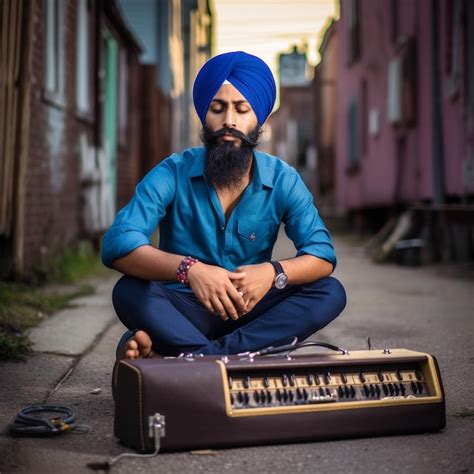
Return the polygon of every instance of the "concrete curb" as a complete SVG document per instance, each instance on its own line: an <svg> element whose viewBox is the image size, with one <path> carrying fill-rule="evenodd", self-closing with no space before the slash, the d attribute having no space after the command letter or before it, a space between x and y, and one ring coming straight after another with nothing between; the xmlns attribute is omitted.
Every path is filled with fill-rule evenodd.
<svg viewBox="0 0 474 474"><path fill-rule="evenodd" d="M105 331L108 326L114 321L116 317L111 304L111 293L117 277L113 276L98 283L95 294L72 300L75 307L65 309L55 313L31 331L30 338L33 343L33 350L37 352L73 356L78 356L86 352L96 338Z"/></svg>

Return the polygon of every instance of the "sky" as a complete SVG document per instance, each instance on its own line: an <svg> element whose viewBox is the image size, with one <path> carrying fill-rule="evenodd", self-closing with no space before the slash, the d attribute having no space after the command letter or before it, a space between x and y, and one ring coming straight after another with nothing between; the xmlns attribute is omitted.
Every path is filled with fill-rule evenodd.
<svg viewBox="0 0 474 474"><path fill-rule="evenodd" d="M319 60L319 55L317 51L325 27L328 23L329 18L336 16L336 8L337 0L214 0L215 10L217 18L216 32L217 54L237 50L242 50L260 57L268 64L277 78L278 54L282 52L290 52L292 45L302 46L304 42L308 44L307 56L310 64L315 65Z"/></svg>

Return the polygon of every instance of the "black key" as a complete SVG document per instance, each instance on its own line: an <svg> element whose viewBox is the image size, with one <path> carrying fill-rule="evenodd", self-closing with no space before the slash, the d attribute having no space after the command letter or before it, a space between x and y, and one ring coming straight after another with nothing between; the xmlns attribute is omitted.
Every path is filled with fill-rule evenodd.
<svg viewBox="0 0 474 474"><path fill-rule="evenodd" d="M246 377L243 381L244 388L249 388L250 384L250 378L251 377L247 376Z"/></svg>
<svg viewBox="0 0 474 474"><path fill-rule="evenodd" d="M420 394L423 393L423 384L421 382L417 382L418 393Z"/></svg>
<svg viewBox="0 0 474 474"><path fill-rule="evenodd" d="M399 368L396 373L396 376L399 381L403 380L403 375L400 370Z"/></svg>
<svg viewBox="0 0 474 474"><path fill-rule="evenodd" d="M422 380L422 375L420 371L421 370L417 370L416 369L415 374L417 380Z"/></svg>
<svg viewBox="0 0 474 474"><path fill-rule="evenodd" d="M291 386L295 386L296 382L296 378L295 374L292 374L290 377L290 384Z"/></svg>
<svg viewBox="0 0 474 474"><path fill-rule="evenodd" d="M267 403L270 404L272 403L272 396L271 392L267 390L266 393Z"/></svg>
<svg viewBox="0 0 474 474"><path fill-rule="evenodd" d="M331 382L331 376L329 372L326 372L324 375L324 380L326 385L329 385Z"/></svg>
<svg viewBox="0 0 474 474"><path fill-rule="evenodd" d="M350 394L350 388L346 385L345 384L344 389L346 398L349 398Z"/></svg>
<svg viewBox="0 0 474 474"><path fill-rule="evenodd" d="M244 398L242 392L239 391L237 395L237 400L239 403L243 403Z"/></svg>
<svg viewBox="0 0 474 474"><path fill-rule="evenodd" d="M314 384L314 378L313 374L309 373L307 375L307 382L309 386L310 384L310 386Z"/></svg>
<svg viewBox="0 0 474 474"><path fill-rule="evenodd" d="M418 389L417 384L413 381L411 381L411 387L414 394L416 394Z"/></svg>
<svg viewBox="0 0 474 474"><path fill-rule="evenodd" d="M282 397L285 402L288 401L289 395L288 396L288 391L285 389L283 389Z"/></svg>
<svg viewBox="0 0 474 474"><path fill-rule="evenodd" d="M345 373L341 373L341 379L344 384L346 384L348 379L347 378L346 374Z"/></svg>
<svg viewBox="0 0 474 474"><path fill-rule="evenodd" d="M339 386L338 389L338 394L340 398L343 398L345 393L342 386Z"/></svg>
<svg viewBox="0 0 474 474"><path fill-rule="evenodd" d="M230 394L230 400L232 405L234 405L235 401L234 395L231 393Z"/></svg>
<svg viewBox="0 0 474 474"><path fill-rule="evenodd" d="M249 404L249 396L247 392L244 392L244 404Z"/></svg>
<svg viewBox="0 0 474 474"><path fill-rule="evenodd" d="M384 376L382 372L379 372L377 375L379 381L382 382L384 381Z"/></svg>
<svg viewBox="0 0 474 474"><path fill-rule="evenodd" d="M324 392L323 388L320 387L319 390L319 394L322 398L324 396Z"/></svg>
<svg viewBox="0 0 474 474"><path fill-rule="evenodd" d="M359 375L359 378L361 383L365 383L365 380L366 382L365 376L362 371L361 371Z"/></svg>
<svg viewBox="0 0 474 474"><path fill-rule="evenodd" d="M298 400L302 400L303 398L303 394L301 389L299 388L297 388L296 391L296 397Z"/></svg>
<svg viewBox="0 0 474 474"><path fill-rule="evenodd" d="M388 384L388 388L391 396L395 395L394 394L394 387L392 383L388 383L387 386Z"/></svg>
<svg viewBox="0 0 474 474"><path fill-rule="evenodd" d="M229 376L228 379L228 383L229 389L232 389L233 385L233 380L231 376Z"/></svg>
<svg viewBox="0 0 474 474"><path fill-rule="evenodd" d="M385 396L388 396L389 391L387 386L386 384L382 384L382 388Z"/></svg>
<svg viewBox="0 0 474 474"><path fill-rule="evenodd" d="M254 401L258 404L260 401L260 395L258 391L256 389L253 394Z"/></svg>
<svg viewBox="0 0 474 474"><path fill-rule="evenodd" d="M375 386L372 384L370 384L370 392L371 396L375 396Z"/></svg>
<svg viewBox="0 0 474 474"><path fill-rule="evenodd" d="M375 389L377 397L378 398L380 398L381 392L381 390L379 384L377 384L376 386L375 384Z"/></svg>
<svg viewBox="0 0 474 474"><path fill-rule="evenodd" d="M400 383L399 385L400 391L403 396L405 396L406 391L405 387L403 383Z"/></svg>
<svg viewBox="0 0 474 474"><path fill-rule="evenodd" d="M398 384L393 384L394 389L395 393L395 395L397 395L398 396L400 392L400 390Z"/></svg>
<svg viewBox="0 0 474 474"><path fill-rule="evenodd" d="M267 388L269 387L269 380L267 376L265 376L263 380L263 383L266 389Z"/></svg>
<svg viewBox="0 0 474 474"><path fill-rule="evenodd" d="M303 388L303 396L304 400L308 400L309 396L308 397L308 392L306 388Z"/></svg>
<svg viewBox="0 0 474 474"><path fill-rule="evenodd" d="M319 374L315 374L315 381L317 385L321 385L319 384L321 383Z"/></svg>
<svg viewBox="0 0 474 474"><path fill-rule="evenodd" d="M268 391L262 390L260 392L260 400L262 404L266 403L267 399L266 393L268 393Z"/></svg>
<svg viewBox="0 0 474 474"><path fill-rule="evenodd" d="M284 387L288 386L289 381L287 376L285 373L282 377L282 383Z"/></svg>
<svg viewBox="0 0 474 474"><path fill-rule="evenodd" d="M355 398L356 394L356 390L355 390L354 386L351 385L350 388L350 392L352 393L350 393L352 398Z"/></svg>
<svg viewBox="0 0 474 474"><path fill-rule="evenodd" d="M292 402L293 402L294 398L294 394L292 390L289 390L288 393L289 397L289 401Z"/></svg>
<svg viewBox="0 0 474 474"><path fill-rule="evenodd" d="M363 389L366 397L368 397L370 393L369 387L368 386L364 384Z"/></svg>
<svg viewBox="0 0 474 474"><path fill-rule="evenodd" d="M282 394L279 388L278 390L277 388L276 393L275 395L277 400L279 403L282 399Z"/></svg>
<svg viewBox="0 0 474 474"><path fill-rule="evenodd" d="M331 396L331 392L329 388L326 388L326 394L327 396Z"/></svg>

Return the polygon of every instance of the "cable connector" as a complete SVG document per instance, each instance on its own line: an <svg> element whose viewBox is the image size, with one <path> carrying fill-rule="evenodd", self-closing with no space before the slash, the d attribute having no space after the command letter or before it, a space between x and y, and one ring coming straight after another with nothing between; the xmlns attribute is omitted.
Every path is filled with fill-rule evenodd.
<svg viewBox="0 0 474 474"><path fill-rule="evenodd" d="M165 428L166 424L165 420L165 416L158 413L156 413L148 418L148 436L154 440L154 452L150 454L126 453L121 454L104 462L93 462L86 465L93 470L104 470L108 471L111 467L121 459L125 457L150 458L156 456L159 452L161 448L161 438L165 436Z"/></svg>
<svg viewBox="0 0 474 474"><path fill-rule="evenodd" d="M165 428L166 424L164 415L160 415L159 413L155 413L155 414L149 417L149 437L154 439L155 450L154 454L158 454L161 447L161 438L165 436Z"/></svg>

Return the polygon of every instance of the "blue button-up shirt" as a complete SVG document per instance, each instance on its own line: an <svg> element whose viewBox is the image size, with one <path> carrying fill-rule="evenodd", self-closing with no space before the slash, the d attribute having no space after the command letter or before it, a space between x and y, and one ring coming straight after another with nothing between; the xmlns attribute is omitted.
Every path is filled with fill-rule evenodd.
<svg viewBox="0 0 474 474"><path fill-rule="evenodd" d="M140 246L151 244L151 236L159 226L159 247L162 251L182 255L190 255L206 263L220 266L232 271L240 266L265 262L271 259L272 250L277 237L280 224L284 222L286 235L293 241L297 251L296 255L309 254L328 261L335 266L336 259L331 237L313 203L312 196L296 170L278 158L259 151L254 151L254 170L252 179L227 221L215 189L206 179L204 174L205 148L191 148L180 154L173 154L150 171L138 185L132 199L118 214L113 224L104 236L102 256L103 263L110 267L114 260L127 254ZM176 282L164 282L169 286L180 291L191 291L188 287Z"/></svg>

